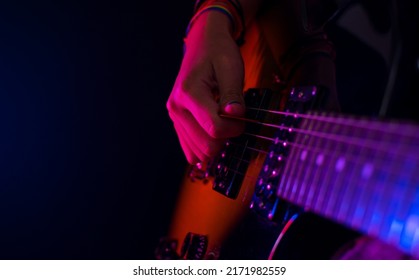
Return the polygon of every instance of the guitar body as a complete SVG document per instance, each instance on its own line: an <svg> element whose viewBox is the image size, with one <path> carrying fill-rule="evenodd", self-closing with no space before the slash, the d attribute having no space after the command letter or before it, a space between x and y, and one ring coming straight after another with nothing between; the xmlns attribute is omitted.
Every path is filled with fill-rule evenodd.
<svg viewBox="0 0 419 280"><path fill-rule="evenodd" d="M284 53L296 38L284 37L290 39L283 42L276 41L284 31L278 23L278 18L267 14L262 21L257 19L247 30L245 42L241 49L245 67L245 91L249 97L249 108L255 107L257 112L252 116L261 127L253 132L254 126L247 130L248 138L227 143L226 151L233 151L227 167L224 152L219 158L205 166L188 166L183 179L169 231L156 252L158 259L180 258L185 259L325 259L345 257L351 258L350 254L345 254L345 247L364 236L378 237L381 241L374 243L377 248L394 252L388 258L407 256L395 247L417 256L419 249L419 200L412 200L408 210L401 211L406 222L400 224L399 220L390 215L393 220L385 219L371 210L366 210L363 220L350 214L358 208L364 206L345 201L353 198L368 204L367 198L382 194L380 190L384 172L375 174L369 171L371 166L380 165L376 160L371 163L368 158L355 158L354 170L347 171L352 175L347 178L343 174L337 174L352 155L346 155L346 145L333 143L327 138L324 143L306 136L295 136L283 131L283 126L290 132L295 130L312 131L346 138L352 135L348 127L357 124L357 120L335 119L334 115L314 114L313 119L324 119L333 124L314 124L309 121L293 119L293 114L304 116L311 110L338 111L333 58L322 56L317 60L309 60L290 77L290 71L280 67ZM404 166L409 166L409 173L393 180L411 181L410 190L402 190L406 195L419 197L418 164L410 159L403 162ZM419 129L415 126L405 125L407 141L402 141L408 147L399 149L419 154L419 147L415 144ZM359 136L367 135L367 140L380 141L380 136L363 130L373 127L385 131L386 123L361 122ZM323 159L330 155L321 153L321 147L332 154L328 169L320 169ZM360 188L367 185L366 179L371 180L375 189L364 193ZM384 154L380 159L387 162L397 160L396 155ZM330 196L342 199L330 206L324 201ZM316 167L302 165L299 171L296 162L303 159ZM289 149L293 142L298 146L308 146L307 150ZM358 187L353 191L347 188L345 178ZM349 148L358 155L368 148ZM374 202L378 213L386 205ZM343 214L341 204L353 210ZM309 149L318 153L305 159ZM362 258L362 253L352 253L352 258ZM270 112L286 112L290 115L282 116ZM315 42L311 51L317 53L318 47ZM361 174L359 179L354 175L359 169ZM371 255L366 258L380 258L380 255ZM262 124L275 124L274 128ZM293 185L298 186L297 191L293 191ZM394 136L382 136L386 140ZM376 226L373 222L379 222L381 227ZM375 156L377 152L366 151ZM341 151L342 155L337 154L334 150ZM282 164L282 157L288 161ZM379 216L384 220L375 221ZM275 154L275 162L270 158ZM314 197L320 201L316 205ZM271 9L272 15L278 12ZM381 228L387 230L380 233Z"/></svg>

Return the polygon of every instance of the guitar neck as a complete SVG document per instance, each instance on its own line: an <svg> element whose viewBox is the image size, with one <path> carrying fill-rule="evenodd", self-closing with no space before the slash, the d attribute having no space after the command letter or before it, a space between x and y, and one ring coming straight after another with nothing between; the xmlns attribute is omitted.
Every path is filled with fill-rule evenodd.
<svg viewBox="0 0 419 280"><path fill-rule="evenodd" d="M281 198L305 209L349 227L379 238L419 258L419 126L411 124L342 116L310 113L304 117L299 127L294 129L295 139L290 145L289 159L284 167L283 174L276 194Z"/></svg>

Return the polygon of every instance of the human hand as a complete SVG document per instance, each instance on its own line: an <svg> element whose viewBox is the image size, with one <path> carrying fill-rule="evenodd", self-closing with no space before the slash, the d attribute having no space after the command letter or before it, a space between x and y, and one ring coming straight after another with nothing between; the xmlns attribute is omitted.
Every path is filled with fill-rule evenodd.
<svg viewBox="0 0 419 280"><path fill-rule="evenodd" d="M243 116L245 111L243 95L243 86L244 66L238 47L231 35L231 24L226 16L216 11L208 11L200 16L194 23L187 37L185 53L174 86L167 102L167 109L172 120L182 148L187 160L191 164L208 161L220 151L226 139L240 135L244 129L244 122L220 117L220 113L236 116Z"/></svg>

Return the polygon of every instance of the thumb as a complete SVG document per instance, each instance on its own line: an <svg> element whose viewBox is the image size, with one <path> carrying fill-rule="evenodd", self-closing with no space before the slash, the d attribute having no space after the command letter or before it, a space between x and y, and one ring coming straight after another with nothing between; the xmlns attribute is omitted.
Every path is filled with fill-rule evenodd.
<svg viewBox="0 0 419 280"><path fill-rule="evenodd" d="M222 112L229 115L240 116L244 116L245 112L245 106L243 98L241 91L238 93L232 93L225 94L220 96L220 100L221 108Z"/></svg>
<svg viewBox="0 0 419 280"><path fill-rule="evenodd" d="M243 77L244 73L243 68L243 63L240 56L238 57L230 56L228 60L224 60L222 64L217 67L216 72L216 76L218 84L220 109L222 113L230 115L239 116L244 116L245 112L245 104L243 96Z"/></svg>

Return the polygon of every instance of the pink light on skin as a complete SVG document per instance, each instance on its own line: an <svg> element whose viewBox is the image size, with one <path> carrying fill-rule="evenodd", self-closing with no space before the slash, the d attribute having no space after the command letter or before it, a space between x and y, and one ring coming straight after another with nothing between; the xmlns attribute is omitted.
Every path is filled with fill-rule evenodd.
<svg viewBox="0 0 419 280"><path fill-rule="evenodd" d="M229 103L224 107L225 114L226 113L230 115L234 115L237 116L244 115L245 111L245 109L240 102L236 101L233 101Z"/></svg>

